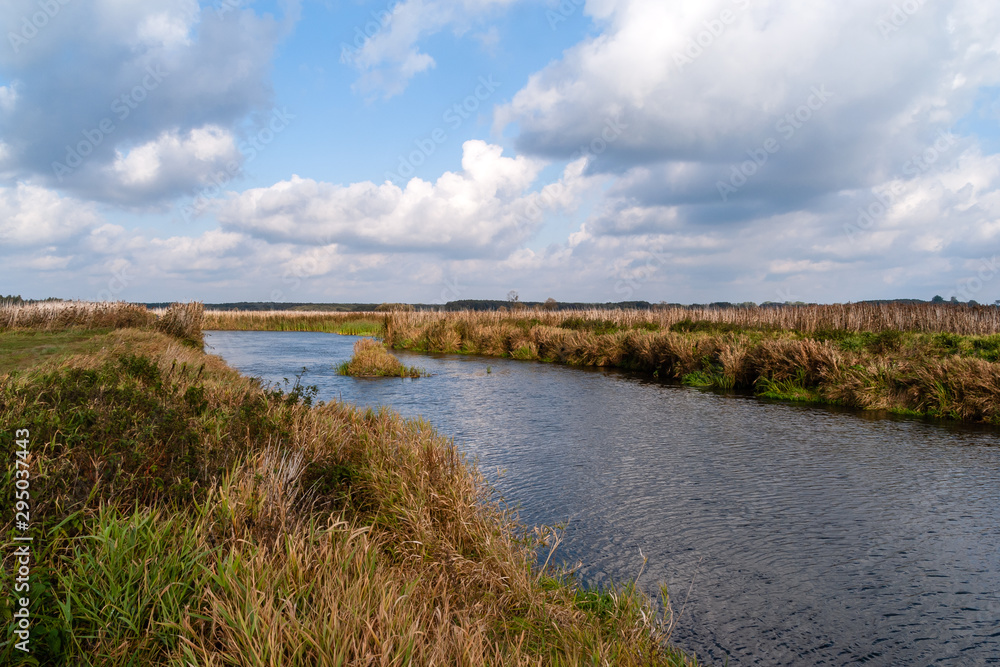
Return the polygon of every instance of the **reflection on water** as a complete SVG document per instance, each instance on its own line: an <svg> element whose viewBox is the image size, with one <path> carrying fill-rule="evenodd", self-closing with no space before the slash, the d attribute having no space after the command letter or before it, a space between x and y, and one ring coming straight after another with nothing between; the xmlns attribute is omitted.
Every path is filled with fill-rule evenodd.
<svg viewBox="0 0 1000 667"><path fill-rule="evenodd" d="M398 354L405 364L423 367L435 375L417 380L365 380L337 376L334 366L349 357L355 338L311 333L215 332L205 336L210 349L244 373L277 382L307 368L303 382L320 386L320 400L340 399L360 405L388 405L407 416L423 416L471 455L528 523L569 523L560 553L567 562L583 561L582 577L593 585L637 576L643 554L650 559L639 583L655 597L659 582L667 582L676 611L694 582L674 641L717 664L925 664L938 660L954 664L1000 664L1000 431L901 419L880 419L856 413L764 402L657 383L618 373L474 357Z"/></svg>

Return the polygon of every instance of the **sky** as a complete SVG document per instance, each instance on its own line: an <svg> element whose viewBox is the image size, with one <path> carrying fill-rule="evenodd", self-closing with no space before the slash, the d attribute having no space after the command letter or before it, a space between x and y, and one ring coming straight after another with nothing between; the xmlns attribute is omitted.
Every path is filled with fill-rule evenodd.
<svg viewBox="0 0 1000 667"><path fill-rule="evenodd" d="M0 7L0 294L89 300L445 303L457 299L501 299L515 289L523 300L681 302L850 301L941 296L992 304L1000 295L1000 6L993 0L676 0L5 0Z"/></svg>

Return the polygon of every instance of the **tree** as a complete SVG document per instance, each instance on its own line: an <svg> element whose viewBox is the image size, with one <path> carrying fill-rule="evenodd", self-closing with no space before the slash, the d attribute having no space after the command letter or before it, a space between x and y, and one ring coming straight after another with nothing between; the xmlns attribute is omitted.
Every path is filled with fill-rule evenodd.
<svg viewBox="0 0 1000 667"><path fill-rule="evenodd" d="M550 297L551 298L547 298L543 306L546 311L553 311L558 310L559 304L555 299Z"/></svg>
<svg viewBox="0 0 1000 667"><path fill-rule="evenodd" d="M932 302L933 303L944 303L944 299L941 295L937 295L933 297Z"/></svg>
<svg viewBox="0 0 1000 667"><path fill-rule="evenodd" d="M507 295L507 300L510 304L514 304L520 301L518 293L516 290L510 290Z"/></svg>

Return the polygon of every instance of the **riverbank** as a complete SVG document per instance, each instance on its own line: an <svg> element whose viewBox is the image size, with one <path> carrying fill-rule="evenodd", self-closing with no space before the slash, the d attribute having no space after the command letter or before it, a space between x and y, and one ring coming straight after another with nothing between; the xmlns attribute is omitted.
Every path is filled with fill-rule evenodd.
<svg viewBox="0 0 1000 667"><path fill-rule="evenodd" d="M642 372L690 385L726 390L749 390L764 398L821 403L911 415L1000 424L1000 324L996 309L928 305L924 306L872 308L835 307L717 310L694 313L706 319L677 318L680 313L634 311L574 313L395 313L385 318L384 340L391 348L423 352L472 354L584 366L613 367ZM907 330L889 328L906 322Z"/></svg>
<svg viewBox="0 0 1000 667"><path fill-rule="evenodd" d="M0 415L5 451L15 452L15 429L26 429L33 559L31 570L31 657L41 664L60 664L88 658L95 664L366 664L511 665L564 664L680 665L694 662L666 646L670 623L654 614L651 602L629 584L601 592L582 589L568 577L535 565L539 548L544 557L551 532L530 532L500 505L481 475L425 422L334 403L314 405L310 388L264 388L201 350L188 334L180 338L160 330L192 325L176 312L174 318L147 318L142 328L113 328L90 332L0 332L0 345L51 349L45 359L0 376ZM13 590L15 524L13 515L3 517L3 589ZM6 665L24 659L9 629L0 642L0 656ZM11 463L0 493L13 498L16 477ZM10 629L14 607L6 596L2 621Z"/></svg>
<svg viewBox="0 0 1000 667"><path fill-rule="evenodd" d="M459 353L587 366L617 367L704 388L749 391L763 398L826 404L915 416L1000 424L1000 308L942 303L861 303L836 305L729 308L663 308L648 310L545 311L541 310L436 313L432 312L348 314L207 313L206 326L211 329L351 332L352 325L366 335L382 334L390 348L422 352Z"/></svg>

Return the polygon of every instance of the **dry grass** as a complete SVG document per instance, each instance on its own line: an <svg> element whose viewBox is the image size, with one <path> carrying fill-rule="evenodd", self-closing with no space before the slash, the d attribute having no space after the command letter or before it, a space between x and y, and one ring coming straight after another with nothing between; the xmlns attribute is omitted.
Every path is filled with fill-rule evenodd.
<svg viewBox="0 0 1000 667"><path fill-rule="evenodd" d="M46 302L32 305L8 305L0 306L0 331L13 330L31 330L56 331L76 327L90 329L115 328L138 328L152 325L157 317L143 306L121 302L92 303L88 302Z"/></svg>
<svg viewBox="0 0 1000 667"><path fill-rule="evenodd" d="M362 411L336 402L312 408L310 392L298 386L289 395L267 390L193 347L154 331L117 330L101 336L101 352L72 358L53 370L0 377L0 423L31 429L32 517L37 561L32 572L33 656L40 664L153 665L681 665L688 659L664 646L670 619L657 619L648 600L629 586L602 592L586 591L535 566L538 542L499 504L480 474L424 421L404 420L389 411ZM0 525L4 591L11 587L13 517L8 512ZM7 634L0 639L0 662L11 665L18 656ZM13 477L0 479L0 495L13 497ZM2 606L4 627L9 626L11 607Z"/></svg>
<svg viewBox="0 0 1000 667"><path fill-rule="evenodd" d="M204 307L202 303L196 302L191 302L186 304L178 303L173 304L161 315L156 319L155 328L162 332L180 339L194 343L199 346L203 345L202 327L204 314Z"/></svg>
<svg viewBox="0 0 1000 667"><path fill-rule="evenodd" d="M475 326L498 325L516 319L529 319L545 326L560 326L568 320L604 322L622 329L646 328L669 329L687 322L712 324L740 330L793 331L812 333L833 330L868 332L896 331L969 335L987 335L1000 333L1000 308L949 304L860 303L827 305L725 308L655 308L651 310L594 310L568 311L522 310L514 313L495 311L453 313L393 311L393 316L411 324L428 325L445 317L458 317ZM206 314L205 329L222 330L336 331L344 323L357 320L382 323L386 313L348 313L269 311L211 311Z"/></svg>
<svg viewBox="0 0 1000 667"><path fill-rule="evenodd" d="M148 310L145 306L123 302L47 302L37 304L0 306L0 331L65 331L71 329L95 330L100 329L139 329L151 327L175 337L200 346L203 342L202 336L204 307L201 303L193 302L185 304L177 303L158 313Z"/></svg>
<svg viewBox="0 0 1000 667"><path fill-rule="evenodd" d="M1000 333L1000 308L946 304L859 303L827 305L758 307L716 309L712 308L656 308L649 310L522 311L513 313L492 311L453 313L422 312L406 314L394 314L394 320L412 325L426 326L446 318L457 318L476 327L502 324L518 320L530 320L544 326L561 326L568 321L601 322L624 330L637 328L660 329L683 328L684 323L706 323L737 330L790 331L809 333L836 330L859 332L897 331L970 335L988 335Z"/></svg>
<svg viewBox="0 0 1000 667"><path fill-rule="evenodd" d="M339 373L346 376L361 377L419 377L427 375L422 369L404 366L396 357L389 353L384 344L373 339L364 338L354 344L352 358L339 367Z"/></svg>
<svg viewBox="0 0 1000 667"><path fill-rule="evenodd" d="M579 365L617 367L640 371L693 385L754 391L762 397L832 403L854 407L1000 424L1000 338L991 322L997 309L929 305L916 308L816 307L730 311L703 311L707 319L691 320L692 311L595 311L564 313L428 313L394 314L387 318L385 340L389 347L439 353L467 353ZM943 326L984 335L964 335L939 331ZM907 330L882 328L906 321Z"/></svg>

